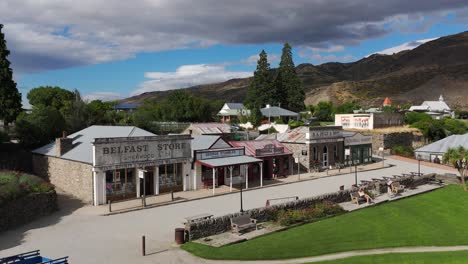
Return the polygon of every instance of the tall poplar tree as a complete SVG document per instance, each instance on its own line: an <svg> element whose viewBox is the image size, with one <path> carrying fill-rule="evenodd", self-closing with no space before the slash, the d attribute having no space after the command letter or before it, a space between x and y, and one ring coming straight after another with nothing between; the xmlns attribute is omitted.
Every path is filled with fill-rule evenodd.
<svg viewBox="0 0 468 264"><path fill-rule="evenodd" d="M289 43L285 43L282 52L281 60L279 65L278 72L276 77L275 82L274 96L277 102L277 103L281 103L281 106L288 109L292 111L298 112L305 109L304 99L305 101L305 95L301 80L299 78L295 70L295 66L292 57L292 49Z"/></svg>
<svg viewBox="0 0 468 264"><path fill-rule="evenodd" d="M248 89L246 99L244 103L249 109L253 109L255 107L261 107L265 105L271 103L272 94L272 90L273 86L270 74L270 66L267 59L267 54L263 49L259 55L259 59L257 62L257 67L254 73L253 78Z"/></svg>
<svg viewBox="0 0 468 264"><path fill-rule="evenodd" d="M3 33L2 32L3 25L0 23L0 119L3 120L6 125L14 121L21 111L22 110L21 95L17 89L16 84L13 80L13 73L10 67L10 63L7 58L10 53L6 45L6 41Z"/></svg>

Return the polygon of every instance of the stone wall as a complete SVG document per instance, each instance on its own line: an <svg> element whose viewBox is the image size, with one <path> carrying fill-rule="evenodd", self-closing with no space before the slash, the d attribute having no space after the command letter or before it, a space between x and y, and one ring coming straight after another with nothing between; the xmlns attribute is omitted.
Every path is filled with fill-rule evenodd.
<svg viewBox="0 0 468 264"><path fill-rule="evenodd" d="M226 232L231 229L231 224L230 219L243 214L248 214L252 218L257 219L258 222L262 222L271 221L275 219L278 210L290 210L305 209L323 201L330 201L336 203L340 203L350 201L350 189L338 192L299 200L276 205L248 210L243 213L236 213L210 219L196 223L189 224L185 227L189 235L189 240L193 240L201 238Z"/></svg>
<svg viewBox="0 0 468 264"><path fill-rule="evenodd" d="M46 193L32 193L6 203L0 207L0 232L5 231L30 222L43 216L49 215L50 214L57 210L57 196L55 191L51 191Z"/></svg>
<svg viewBox="0 0 468 264"><path fill-rule="evenodd" d="M48 180L58 188L82 201L82 202L91 204L93 201L93 182L92 165L74 161L67 160L59 158L34 154L33 157L33 169L34 173Z"/></svg>
<svg viewBox="0 0 468 264"><path fill-rule="evenodd" d="M373 121L374 130L376 128L390 127L395 126L402 126L404 123L404 114L400 113L374 113L373 116L374 120Z"/></svg>
<svg viewBox="0 0 468 264"><path fill-rule="evenodd" d="M201 238L223 233L231 230L231 226L230 219L243 214L248 214L252 218L256 219L258 223L275 220L276 215L279 210L295 210L308 208L318 203L325 201L329 201L335 203L341 203L350 201L350 194L353 190L347 189L349 190L340 191L319 196L311 197L276 205L248 210L243 213L235 213L222 216L202 221L196 223L186 224L186 229L188 233L188 237L189 241ZM422 177L402 177L398 179L401 184L410 187L415 187L427 183L428 180L436 177L436 174L429 174ZM383 184L379 187L381 193L386 193L387 186Z"/></svg>
<svg viewBox="0 0 468 264"><path fill-rule="evenodd" d="M383 146L385 150L389 150L394 147L399 146L407 146L411 147L421 141L421 136L416 135L411 132L402 132L398 133L389 133L385 134L381 133L372 133L372 150L373 154L379 155L379 148Z"/></svg>
<svg viewBox="0 0 468 264"><path fill-rule="evenodd" d="M307 148L306 144L294 143L292 143L280 142L293 153L292 163L293 167L293 173L297 173L297 165L295 162L295 158L299 157L300 165L300 169L302 173L304 172L308 172L309 170L309 152ZM302 155L302 151L307 151L307 155Z"/></svg>

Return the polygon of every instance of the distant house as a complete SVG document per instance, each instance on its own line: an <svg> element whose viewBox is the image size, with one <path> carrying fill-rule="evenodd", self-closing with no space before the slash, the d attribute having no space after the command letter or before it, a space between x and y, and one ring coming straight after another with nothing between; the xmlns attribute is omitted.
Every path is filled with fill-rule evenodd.
<svg viewBox="0 0 468 264"><path fill-rule="evenodd" d="M267 104L265 108L260 109L261 112L263 116L270 118L282 118L284 117L298 119L300 116L300 114L283 108L275 106L271 106Z"/></svg>
<svg viewBox="0 0 468 264"><path fill-rule="evenodd" d="M441 161L443 156L449 148L455 148L459 146L463 146L464 148L468 148L468 133L463 135L452 135L443 139L437 141L430 144L414 150L415 158L423 160L432 161L436 158Z"/></svg>
<svg viewBox="0 0 468 264"><path fill-rule="evenodd" d="M425 113L430 115L435 119L439 119L443 117L449 117L454 118L455 116L454 112L446 103L442 95L441 94L438 101L424 101L421 105L417 106L411 106L408 111L416 112L420 112Z"/></svg>
<svg viewBox="0 0 468 264"><path fill-rule="evenodd" d="M182 134L201 135L216 135L221 136L225 139L230 140L233 138L233 134L234 134L230 125L225 123L216 123L212 122L214 123L194 123L190 124L190 126L183 131Z"/></svg>
<svg viewBox="0 0 468 264"><path fill-rule="evenodd" d="M244 105L241 103L225 103L217 115L221 117L221 122L224 123L229 122L234 118L238 118L242 116L247 116L250 114L250 110L246 109Z"/></svg>
<svg viewBox="0 0 468 264"><path fill-rule="evenodd" d="M141 104L137 103L119 103L114 106L114 110L119 111L131 112L137 109Z"/></svg>

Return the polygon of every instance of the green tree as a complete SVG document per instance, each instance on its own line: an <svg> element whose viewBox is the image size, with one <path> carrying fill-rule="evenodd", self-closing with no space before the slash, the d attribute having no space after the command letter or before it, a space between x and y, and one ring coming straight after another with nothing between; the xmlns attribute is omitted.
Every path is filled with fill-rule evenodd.
<svg viewBox="0 0 468 264"><path fill-rule="evenodd" d="M450 134L463 134L468 133L468 123L458 120L450 118L445 118L443 119L444 123L444 128L450 132Z"/></svg>
<svg viewBox="0 0 468 264"><path fill-rule="evenodd" d="M353 113L353 110L358 110L362 108L360 104L353 102L346 102L336 107L336 114L349 114Z"/></svg>
<svg viewBox="0 0 468 264"><path fill-rule="evenodd" d="M446 131L444 127L444 123L443 120L435 120L431 118L431 120L422 120L412 124L411 127L414 127L419 129L426 138L430 141L436 141L446 137L447 135Z"/></svg>
<svg viewBox="0 0 468 264"><path fill-rule="evenodd" d="M289 43L285 43L282 52L281 60L279 66L277 75L275 80L275 84L274 91L275 99L280 103L282 107L286 108L292 111L299 112L305 109L305 105L304 103L305 97L305 93L301 81L297 75L294 64L292 56L292 48Z"/></svg>
<svg viewBox="0 0 468 264"><path fill-rule="evenodd" d="M21 144L28 148L32 148L41 146L60 136L62 131L66 130L66 123L61 113L57 109L50 107L39 105L41 106L34 107L31 114L23 112L19 115L16 122L15 129Z"/></svg>
<svg viewBox="0 0 468 264"><path fill-rule="evenodd" d="M425 113L412 112L408 112L407 114L406 112L404 119L405 119L405 123L410 125L420 121L431 121L433 118L429 115Z"/></svg>
<svg viewBox="0 0 468 264"><path fill-rule="evenodd" d="M333 121L334 117L334 107L332 102L321 101L316 105L314 113L314 116L317 117L318 121Z"/></svg>
<svg viewBox="0 0 468 264"><path fill-rule="evenodd" d="M114 111L113 108L116 103L114 102L104 102L100 100L93 100L87 104L88 111L89 117L88 124L91 125L107 125L112 124L112 120L108 119L109 115L107 113L111 111Z"/></svg>
<svg viewBox="0 0 468 264"><path fill-rule="evenodd" d="M73 92L74 99L70 103L63 111L63 115L67 126L67 130L70 134L85 128L90 125L89 118L89 112L88 108L86 104L82 99L79 91L75 89Z"/></svg>
<svg viewBox="0 0 468 264"><path fill-rule="evenodd" d="M449 148L443 156L443 162L446 163L451 163L459 172L461 177L462 183L462 185L465 191L467 191L467 186L465 182L465 177L467 176L468 168L468 149L466 149L462 146L458 146L460 147L453 148Z"/></svg>
<svg viewBox="0 0 468 264"><path fill-rule="evenodd" d="M258 127L260 124L263 118L261 111L259 106L253 106L253 108L251 108L251 112L249 118L249 120L253 126Z"/></svg>
<svg viewBox="0 0 468 264"><path fill-rule="evenodd" d="M19 92L13 79L13 72L10 67L10 63L7 58L11 52L7 49L5 37L2 31L3 26L4 25L0 24L0 119L7 125L15 120L21 111L22 110L21 95Z"/></svg>
<svg viewBox="0 0 468 264"><path fill-rule="evenodd" d="M272 101L273 99L272 91L273 87L270 70L270 64L268 63L267 54L263 49L259 55L259 59L257 62L257 67L255 71L252 79L248 88L246 98L244 103L250 110L255 106L262 106L268 104L277 103Z"/></svg>
<svg viewBox="0 0 468 264"><path fill-rule="evenodd" d="M45 86L41 86L33 89L27 94L27 98L32 106L36 106L43 105L41 106L51 107L58 110L62 112L66 111L68 107L70 107L75 98L75 94L68 90L64 89L60 87Z"/></svg>

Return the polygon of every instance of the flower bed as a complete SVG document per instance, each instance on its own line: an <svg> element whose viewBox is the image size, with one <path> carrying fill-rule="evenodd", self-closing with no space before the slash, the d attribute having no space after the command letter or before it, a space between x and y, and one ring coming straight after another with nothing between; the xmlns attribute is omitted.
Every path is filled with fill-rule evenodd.
<svg viewBox="0 0 468 264"><path fill-rule="evenodd" d="M54 186L51 184L45 181L40 177L20 172L8 171L0 171L0 207L10 201L14 200L32 193L44 193L49 192L54 190Z"/></svg>

